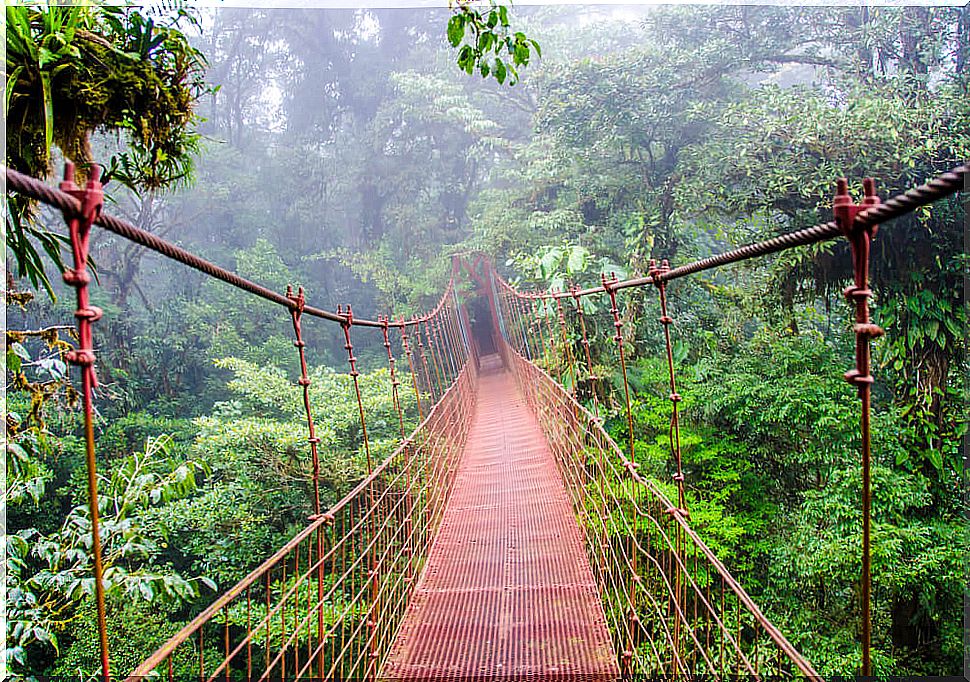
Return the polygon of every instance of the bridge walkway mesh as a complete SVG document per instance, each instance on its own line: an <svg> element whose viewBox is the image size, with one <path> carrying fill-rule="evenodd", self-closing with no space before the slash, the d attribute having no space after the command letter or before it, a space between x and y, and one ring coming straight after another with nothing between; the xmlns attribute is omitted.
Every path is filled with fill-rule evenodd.
<svg viewBox="0 0 970 682"><path fill-rule="evenodd" d="M582 536L552 455L534 417L508 373L498 372L481 376L477 411L462 463L436 539L410 605L380 677L387 680L517 678L611 680L619 676L594 577L585 554Z"/></svg>

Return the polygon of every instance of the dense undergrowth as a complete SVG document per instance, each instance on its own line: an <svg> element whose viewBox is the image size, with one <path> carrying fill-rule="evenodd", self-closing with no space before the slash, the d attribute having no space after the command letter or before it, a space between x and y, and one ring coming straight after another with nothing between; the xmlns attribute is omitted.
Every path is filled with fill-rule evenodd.
<svg viewBox="0 0 970 682"><path fill-rule="evenodd" d="M830 219L835 179L877 176L882 197L914 186L970 157L970 12L967 8L698 6L616 11L602 7L517 9L513 21L542 45L513 88L456 73L441 17L415 10L314 11L221 8L201 23L183 15L155 24L131 9L66 8L20 8L16 49L8 52L8 114L8 165L43 172L56 149L77 160L104 158L110 177L108 210L277 291L302 283L311 302L331 310L352 301L356 315L411 314L437 302L455 251L483 250L522 287L593 286L602 275L643 275L654 257L676 264ZM94 303L106 311L95 327L99 378L96 426L114 669L128 671L303 526L309 513L309 460L289 314L96 231L92 246ZM834 241L670 284L675 363L683 407L682 439L691 522L775 623L823 675L854 675L859 665L860 478L856 396L841 374L853 364L851 325L841 291L850 276L847 248ZM880 229L871 258L874 318L888 333L874 344L874 671L880 675L953 675L960 669L968 535L965 468L967 386L964 203L953 197ZM62 354L73 345L71 293L58 283L60 219L20 203L24 224L6 224L18 264L7 263L7 662L13 674L92 675L98 668L83 450L76 392ZM637 457L662 486L670 486L668 381L654 293L649 286L620 297L632 384ZM306 323L314 409L322 441L324 505L337 500L364 472L340 329ZM103 117L54 133L85 89L45 81L96 74L95 58L108 53L134 79L151 62L179 102L177 117L145 127L130 103L118 98L107 136L88 130ZM377 457L389 451L398 432L379 335L354 332ZM597 373L609 379L610 430L625 444L610 317L602 301L590 300L586 310ZM411 426L417 410L404 391Z"/></svg>

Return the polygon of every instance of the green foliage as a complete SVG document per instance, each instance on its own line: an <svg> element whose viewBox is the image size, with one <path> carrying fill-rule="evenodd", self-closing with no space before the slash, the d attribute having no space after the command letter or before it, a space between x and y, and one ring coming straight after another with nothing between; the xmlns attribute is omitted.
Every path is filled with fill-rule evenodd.
<svg viewBox="0 0 970 682"><path fill-rule="evenodd" d="M449 5L454 12L447 25L447 38L452 47L458 48L457 65L470 76L477 70L484 79L491 75L501 84L515 85L519 80L518 68L529 65L533 53L541 58L541 49L538 42L529 38L522 31L513 31L510 24L508 6L494 0L490 0L480 10L477 0L450 0Z"/></svg>
<svg viewBox="0 0 970 682"><path fill-rule="evenodd" d="M5 111L8 133L6 165L29 175L45 177L49 174L52 148L56 145L67 159L80 163L83 172L94 162L90 138L96 130L125 132L129 147L111 160L105 182L113 177L132 188L158 188L184 181L191 173L191 155L197 150L198 136L194 131L194 104L204 92L203 71L206 62L178 27L180 21L196 21L184 8L167 22L157 23L137 8L99 5L16 5L6 7L6 68ZM19 198L8 198L7 245L16 259L20 275L27 276L34 287L44 286L53 297L43 259L33 243L37 241L56 267L61 270L60 239L35 222L31 205Z"/></svg>
<svg viewBox="0 0 970 682"><path fill-rule="evenodd" d="M634 21L611 19L600 9L532 9L516 27L541 40L547 54L513 28L506 6L455 4L442 41L442 22L418 12L217 11L200 38L221 88L203 103L209 145L192 192L119 197L113 211L276 290L303 283L312 302L328 309L351 300L357 314L417 312L436 300L455 251L483 249L528 288L595 284L601 273L643 275L650 257L670 258L673 266L745 242L826 220L834 178L877 175L883 197L922 181L968 156L966 8L713 6L648 8ZM115 565L109 607L120 669L140 658L212 598L187 576L207 576L224 590L305 525L312 482L290 322L287 312L149 257L106 235L95 243L95 303L107 311L98 325L98 462L105 480L143 480L153 490L188 465L194 485L126 506L126 532L105 508L112 535L129 533L132 543ZM793 643L826 675L855 673L858 660L858 445L854 391L839 377L852 363L849 311L838 295L848 274L845 246L833 242L679 282L669 288L690 521ZM965 433L966 309L961 300L963 206L953 199L880 229L874 253L874 315L888 335L875 343L875 665L879 674L952 674L961 657L961 560L968 550L958 443ZM59 349L8 335L8 467L15 628L7 639L20 671L65 675L94 669L90 584L70 582L90 576L83 555L83 448ZM137 100L178 70L148 71L183 48L141 9L98 7L7 9L29 17L30 40L41 47L19 73L8 51L9 155L46 161L50 147L91 158L66 140L85 126L61 125L63 97L81 98L81 123L100 115L112 127L111 104L129 94ZM621 307L634 411L636 460L666 494L676 496L668 432L671 409L654 291L625 291ZM329 505L364 475L358 419L349 381L322 365L346 366L342 339L327 324L304 323L313 383L310 392L321 443L323 501ZM185 102L160 98L171 107L121 111L126 143L105 166L123 185L183 178L172 152L191 152L192 133L171 136L172 149L142 141L141 132L176 131ZM611 318L594 296L584 306L595 371L607 392L600 411L619 443L627 437ZM399 437L386 370L361 376L374 458L386 456ZM23 272L60 255L61 242L31 222L6 231ZM132 454L167 433L173 438L157 461L133 463ZM357 329L353 338L365 370L384 350ZM13 55L29 53L22 26L7 25ZM549 348L543 363L571 383L562 354ZM34 318L68 319L73 311L64 305L19 317ZM513 83L527 62L533 71L514 88L495 88L489 81ZM455 81L455 55L462 69L485 78ZM413 424L413 394L403 391L409 424ZM37 574L60 576L61 583L37 585ZM580 380L579 394L589 401L592 382ZM65 517L81 525L66 535ZM30 128L17 121L30 108Z"/></svg>
<svg viewBox="0 0 970 682"><path fill-rule="evenodd" d="M741 346L677 368L678 390L684 397L681 414L681 438L691 523L798 648L807 654L823 676L854 675L861 657L856 639L861 528L859 494L861 487L854 394L837 369L851 362L846 354L821 342L814 334L778 334L762 330ZM896 466L910 454L907 419L896 407L877 402L874 420L873 498L874 662L880 674L937 674L958 665L961 575L968 539L958 510L933 480L914 468ZM671 412L663 360L639 360L631 370L637 456L643 473L656 477L667 495L675 496L667 431ZM611 421L615 438L626 441L625 417Z"/></svg>
<svg viewBox="0 0 970 682"><path fill-rule="evenodd" d="M167 605L142 601L114 599L107 602L107 616L111 625L108 634L111 670L115 674L129 674L144 660L145 652L154 651L177 633L181 626L178 620L173 618L175 611ZM93 603L89 600L79 608L74 632L75 640L59 655L50 675L67 678L87 679L100 673L100 649L98 644L97 619ZM198 654L194 647L180 647L172 659L172 673L177 678L183 678L193 673L198 667Z"/></svg>
<svg viewBox="0 0 970 682"><path fill-rule="evenodd" d="M596 259L586 247L563 240L561 245L549 247L540 253L517 252L513 254L505 265L515 267L516 272L520 273L528 279L547 286L549 291L564 292L573 284L582 288L586 286L599 286L600 275L624 279L627 273L625 269L604 256ZM590 313L596 309L590 301L584 299L583 304Z"/></svg>
<svg viewBox="0 0 970 682"><path fill-rule="evenodd" d="M204 474L206 469L202 463L178 460L170 455L170 439L166 436L147 440L144 452L131 455L121 460L108 476L101 476L99 504L105 592L112 599L179 605L198 597L197 580L213 586L209 578L186 579L163 563L158 562L161 546L151 538L147 518L151 510L190 495L197 487L197 474ZM79 618L80 605L94 597L94 579L91 575L91 522L87 506L82 504L72 508L60 527L55 532L45 533L35 528L23 528L6 537L8 596L8 612L6 635L7 657L27 673L41 672L27 659L30 648L50 647L57 651L64 636L71 637L71 625Z"/></svg>

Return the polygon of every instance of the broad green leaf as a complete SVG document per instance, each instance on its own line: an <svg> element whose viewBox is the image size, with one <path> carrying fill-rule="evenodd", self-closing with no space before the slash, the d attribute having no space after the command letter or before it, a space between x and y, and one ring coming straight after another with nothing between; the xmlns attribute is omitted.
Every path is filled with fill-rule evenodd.
<svg viewBox="0 0 970 682"><path fill-rule="evenodd" d="M30 354L27 350L22 344L18 343L13 343L11 346L11 350L18 356L24 360L31 360Z"/></svg>
<svg viewBox="0 0 970 682"><path fill-rule="evenodd" d="M495 63L494 70L494 74L496 78L500 84L504 84L506 77L507 73L507 69L505 64L500 58L496 58Z"/></svg>
<svg viewBox="0 0 970 682"><path fill-rule="evenodd" d="M573 274L581 272L585 270L588 254L588 250L581 246L573 246L569 252L566 268L568 273Z"/></svg>
<svg viewBox="0 0 970 682"><path fill-rule="evenodd" d="M447 30L448 40L453 47L457 47L460 43L464 35L465 30L464 23L464 16L461 14L456 14L448 21Z"/></svg>
<svg viewBox="0 0 970 682"><path fill-rule="evenodd" d="M18 65L11 73L7 81L5 91L5 112L9 111L9 108L14 89L17 85L20 74L24 72L24 67Z"/></svg>
<svg viewBox="0 0 970 682"><path fill-rule="evenodd" d="M545 253L540 260L540 267L543 274L543 279L547 279L556 269L561 261L562 255L559 249L554 248Z"/></svg>

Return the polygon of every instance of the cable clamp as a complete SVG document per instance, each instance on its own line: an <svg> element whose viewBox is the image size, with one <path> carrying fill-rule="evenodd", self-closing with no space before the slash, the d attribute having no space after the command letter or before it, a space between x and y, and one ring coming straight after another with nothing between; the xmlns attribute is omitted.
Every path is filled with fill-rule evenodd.
<svg viewBox="0 0 970 682"><path fill-rule="evenodd" d="M76 310L74 314L77 319L82 320L86 320L90 322L94 322L100 319L103 315L103 310L95 306L89 306L89 307Z"/></svg>

